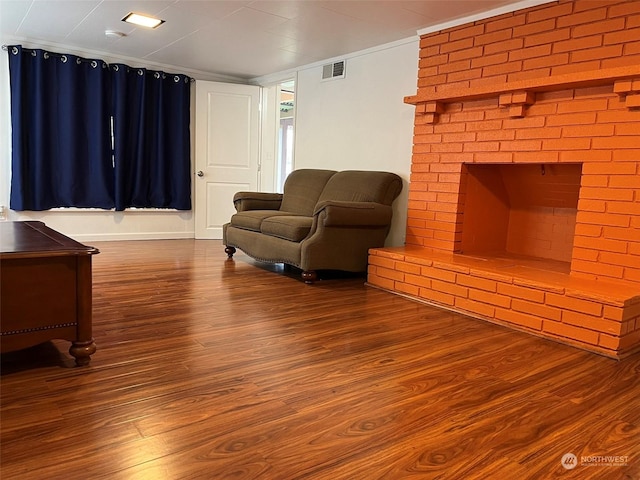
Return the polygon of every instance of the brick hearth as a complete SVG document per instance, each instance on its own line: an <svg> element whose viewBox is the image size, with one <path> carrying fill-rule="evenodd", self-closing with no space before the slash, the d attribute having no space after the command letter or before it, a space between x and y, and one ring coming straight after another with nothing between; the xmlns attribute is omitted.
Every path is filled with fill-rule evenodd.
<svg viewBox="0 0 640 480"><path fill-rule="evenodd" d="M421 39L417 94L404 99L416 107L406 246L371 250L368 283L374 286L617 358L630 354L640 348L640 1L559 1L424 35Z"/></svg>

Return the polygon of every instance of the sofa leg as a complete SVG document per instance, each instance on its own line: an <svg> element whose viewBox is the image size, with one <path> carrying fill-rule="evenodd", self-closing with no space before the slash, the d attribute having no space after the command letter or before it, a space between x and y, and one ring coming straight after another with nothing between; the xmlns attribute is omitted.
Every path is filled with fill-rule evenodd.
<svg viewBox="0 0 640 480"><path fill-rule="evenodd" d="M236 248L230 246L226 246L225 249L225 253L227 253L229 259L231 259L235 253L236 252Z"/></svg>
<svg viewBox="0 0 640 480"><path fill-rule="evenodd" d="M305 284L313 284L317 279L317 275L316 271L311 270L309 271L304 271L300 274Z"/></svg>

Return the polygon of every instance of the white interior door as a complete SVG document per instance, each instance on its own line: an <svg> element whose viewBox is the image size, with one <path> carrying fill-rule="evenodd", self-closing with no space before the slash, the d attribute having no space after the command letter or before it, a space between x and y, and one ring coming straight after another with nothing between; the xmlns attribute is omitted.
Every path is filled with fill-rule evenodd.
<svg viewBox="0 0 640 480"><path fill-rule="evenodd" d="M256 86L202 81L196 81L196 90L195 163L196 167L195 186L195 238L200 239L222 239L222 225L228 222L235 211L232 201L234 194L239 191L257 191L259 186L259 125L260 87Z"/></svg>

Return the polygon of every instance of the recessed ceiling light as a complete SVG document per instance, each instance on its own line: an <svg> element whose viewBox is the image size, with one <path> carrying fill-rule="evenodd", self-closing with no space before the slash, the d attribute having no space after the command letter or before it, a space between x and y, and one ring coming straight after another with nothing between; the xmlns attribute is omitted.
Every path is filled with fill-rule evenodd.
<svg viewBox="0 0 640 480"><path fill-rule="evenodd" d="M164 22L164 20L137 13L131 12L125 16L122 20L123 21L150 28L155 28Z"/></svg>

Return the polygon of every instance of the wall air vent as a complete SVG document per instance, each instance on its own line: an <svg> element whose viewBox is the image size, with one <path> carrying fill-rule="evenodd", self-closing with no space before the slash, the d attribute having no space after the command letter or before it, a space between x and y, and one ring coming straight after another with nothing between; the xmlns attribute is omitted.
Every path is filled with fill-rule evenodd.
<svg viewBox="0 0 640 480"><path fill-rule="evenodd" d="M322 76L322 80L328 80L341 78L345 77L345 60L329 64L323 66Z"/></svg>

